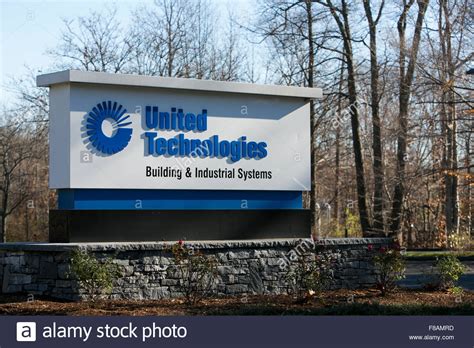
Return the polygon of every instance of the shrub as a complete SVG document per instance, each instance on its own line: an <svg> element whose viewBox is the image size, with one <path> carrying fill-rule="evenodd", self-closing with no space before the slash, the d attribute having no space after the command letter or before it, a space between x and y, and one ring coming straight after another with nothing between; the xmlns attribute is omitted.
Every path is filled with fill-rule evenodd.
<svg viewBox="0 0 474 348"><path fill-rule="evenodd" d="M107 258L103 260L99 260L95 256L83 251L76 250L72 253L70 271L70 275L76 278L82 289L84 289L89 298L94 301L100 296L108 294L112 291L114 282L120 274L118 265L114 264L112 258Z"/></svg>
<svg viewBox="0 0 474 348"><path fill-rule="evenodd" d="M345 215L344 224L339 223L333 219L328 222L322 222L321 231L330 231L322 236L324 238L328 237L341 238L347 237L363 237L362 231L360 227L359 218L358 214L353 214L349 208L345 208Z"/></svg>
<svg viewBox="0 0 474 348"><path fill-rule="evenodd" d="M449 249L460 251L469 249L470 245L471 237L470 232L467 230L459 230L461 231L454 232L448 235L447 240L447 245Z"/></svg>
<svg viewBox="0 0 474 348"><path fill-rule="evenodd" d="M170 250L173 256L175 267L179 279L178 284L179 290L183 295L187 304L195 304L212 293L215 283L217 275L217 261L215 256L205 255L198 250L188 247L184 242L180 241L172 246Z"/></svg>
<svg viewBox="0 0 474 348"><path fill-rule="evenodd" d="M449 293L459 298L461 298L464 294L465 292L463 288L458 286L454 286L448 290Z"/></svg>
<svg viewBox="0 0 474 348"><path fill-rule="evenodd" d="M435 270L438 280L438 289L448 289L454 287L462 274L464 274L465 270L465 266L461 263L457 257L453 255L448 255L440 258L436 260L435 266Z"/></svg>
<svg viewBox="0 0 474 348"><path fill-rule="evenodd" d="M314 296L319 294L324 290L328 289L334 282L334 269L336 268L339 257L339 253L329 252L322 252L317 254L313 253L309 253L298 256L297 260L292 263L284 277L287 284L288 293L295 295L299 301L306 300Z"/></svg>
<svg viewBox="0 0 474 348"><path fill-rule="evenodd" d="M384 296L396 287L396 282L404 278L406 268L404 259L400 251L400 248L398 244L394 244L389 247L383 247L376 251L373 257L374 265L377 272L377 287L381 292L382 296Z"/></svg>

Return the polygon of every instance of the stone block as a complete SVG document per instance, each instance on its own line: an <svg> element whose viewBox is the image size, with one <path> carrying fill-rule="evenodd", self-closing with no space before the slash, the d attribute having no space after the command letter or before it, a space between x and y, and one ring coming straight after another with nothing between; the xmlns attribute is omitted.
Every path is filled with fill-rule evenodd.
<svg viewBox="0 0 474 348"><path fill-rule="evenodd" d="M268 265L271 266L279 266L281 261L280 260L279 258L269 258L267 262Z"/></svg>
<svg viewBox="0 0 474 348"><path fill-rule="evenodd" d="M250 255L248 251L241 251L237 253L236 254L238 259L248 259Z"/></svg>
<svg viewBox="0 0 474 348"><path fill-rule="evenodd" d="M229 274L233 274L234 270L234 268L230 266L226 266L220 265L216 267L219 275L223 276Z"/></svg>
<svg viewBox="0 0 474 348"><path fill-rule="evenodd" d="M130 264L130 260L126 259L127 260L119 259L114 259L113 263L118 265L121 266L129 266Z"/></svg>
<svg viewBox="0 0 474 348"><path fill-rule="evenodd" d="M257 249L253 250L251 250L249 254L249 258L254 259L256 259L262 257L262 251Z"/></svg>
<svg viewBox="0 0 474 348"><path fill-rule="evenodd" d="M344 268L341 273L341 277L347 278L347 276L354 276L358 274L356 269L350 268Z"/></svg>
<svg viewBox="0 0 474 348"><path fill-rule="evenodd" d="M149 282L149 281L148 277L146 277L140 276L142 277L138 277L137 281L137 285L139 286L143 286L148 284Z"/></svg>
<svg viewBox="0 0 474 348"><path fill-rule="evenodd" d="M231 284L226 287L226 292L229 294L233 294L244 293L248 291L248 285L246 284Z"/></svg>
<svg viewBox="0 0 474 348"><path fill-rule="evenodd" d="M39 284L37 285L38 291L44 292L48 290L48 285L46 284Z"/></svg>
<svg viewBox="0 0 474 348"><path fill-rule="evenodd" d="M70 268L69 264L62 263L57 265L57 270L58 278L63 280L65 279L69 279L70 277Z"/></svg>
<svg viewBox="0 0 474 348"><path fill-rule="evenodd" d="M20 257L16 255L14 256L10 256L5 258L5 264L9 266L9 270L12 272L19 272L20 270Z"/></svg>
<svg viewBox="0 0 474 348"><path fill-rule="evenodd" d="M359 265L359 261L352 261L350 262L349 262L345 264L347 267L354 268L359 268L360 264Z"/></svg>
<svg viewBox="0 0 474 348"><path fill-rule="evenodd" d="M72 284L71 285L71 281L67 280L56 280L56 282L55 284L57 288L71 288Z"/></svg>
<svg viewBox="0 0 474 348"><path fill-rule="evenodd" d="M36 269L39 268L39 262L40 258L38 255L30 254L26 254L24 258L25 263L28 267Z"/></svg>
<svg viewBox="0 0 474 348"><path fill-rule="evenodd" d="M154 257L146 256L148 257L143 257L142 259L142 263L145 265L150 265L154 263Z"/></svg>
<svg viewBox="0 0 474 348"><path fill-rule="evenodd" d="M359 267L362 269L369 269L373 267L373 264L366 261L360 261L359 263Z"/></svg>
<svg viewBox="0 0 474 348"><path fill-rule="evenodd" d="M179 281L176 279L162 279L161 282L162 285L165 286L174 286L178 285Z"/></svg>
<svg viewBox="0 0 474 348"><path fill-rule="evenodd" d="M160 257L155 257L153 263L156 265L166 266L171 264L172 263L170 259L169 258L158 256Z"/></svg>
<svg viewBox="0 0 474 348"><path fill-rule="evenodd" d="M26 274L28 274L33 275L38 273L38 268L36 268L25 266L20 266L20 268L19 273Z"/></svg>
<svg viewBox="0 0 474 348"><path fill-rule="evenodd" d="M31 275L21 274L10 274L8 280L9 284L14 285L21 285L30 284L32 280L32 276Z"/></svg>
<svg viewBox="0 0 474 348"><path fill-rule="evenodd" d="M48 286L54 286L55 282L55 279L36 279L36 283L40 284L44 284Z"/></svg>
<svg viewBox="0 0 474 348"><path fill-rule="evenodd" d="M143 296L148 299L157 299L168 298L170 297L170 293L168 289L163 287L159 287L157 288L147 288L143 290Z"/></svg>
<svg viewBox="0 0 474 348"><path fill-rule="evenodd" d="M247 261L248 266L254 268L260 268L264 266L265 266L265 259L261 258L262 259L252 259ZM278 260L280 260L279 258Z"/></svg>
<svg viewBox="0 0 474 348"><path fill-rule="evenodd" d="M147 264L149 265L144 265L144 271L147 272L163 272L167 270L168 266L164 265L154 264Z"/></svg>
<svg viewBox="0 0 474 348"><path fill-rule="evenodd" d="M372 284L376 283L376 277L372 275L364 275L366 276L361 276L358 278L358 282L362 284Z"/></svg>
<svg viewBox="0 0 474 348"><path fill-rule="evenodd" d="M43 262L48 262L53 263L54 261L54 256L52 254L44 255L46 254L41 254L40 259L40 263Z"/></svg>
<svg viewBox="0 0 474 348"><path fill-rule="evenodd" d="M135 272L144 272L145 268L145 265L140 263L136 263L132 266L134 266Z"/></svg>
<svg viewBox="0 0 474 348"><path fill-rule="evenodd" d="M67 261L71 259L71 254L68 252L61 252L59 253L58 253L53 256L54 259L55 260L53 261L58 263ZM47 259L46 261L48 261Z"/></svg>
<svg viewBox="0 0 474 348"><path fill-rule="evenodd" d="M121 268L123 272L123 275L126 276L131 276L134 272L134 266L132 266L128 265L130 266L125 266Z"/></svg>
<svg viewBox="0 0 474 348"><path fill-rule="evenodd" d="M249 275L248 274L246 275L241 275L237 276L236 280L238 284L239 283L246 284L250 284L250 279L251 279Z"/></svg>
<svg viewBox="0 0 474 348"><path fill-rule="evenodd" d="M40 277L50 279L56 279L58 276L58 271L57 264L52 262L45 261L41 261L40 264L40 271L39 273Z"/></svg>
<svg viewBox="0 0 474 348"><path fill-rule="evenodd" d="M30 292L34 291L38 291L38 284L28 284L23 286L24 290Z"/></svg>
<svg viewBox="0 0 474 348"><path fill-rule="evenodd" d="M227 254L227 258L230 260L232 260L238 258L236 253L232 251L229 251Z"/></svg>
<svg viewBox="0 0 474 348"><path fill-rule="evenodd" d="M8 285L5 290L4 293L15 293L22 292L22 285Z"/></svg>

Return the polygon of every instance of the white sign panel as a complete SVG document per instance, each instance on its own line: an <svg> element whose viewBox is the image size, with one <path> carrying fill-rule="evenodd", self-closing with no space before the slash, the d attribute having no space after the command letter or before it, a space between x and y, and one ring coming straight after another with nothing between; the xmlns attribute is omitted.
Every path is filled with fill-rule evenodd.
<svg viewBox="0 0 474 348"><path fill-rule="evenodd" d="M68 83L50 83L51 88L50 163L50 188L152 189L231 190L287 190L304 191L310 189L310 137L309 100L301 97L239 92L160 87L67 81Z"/></svg>

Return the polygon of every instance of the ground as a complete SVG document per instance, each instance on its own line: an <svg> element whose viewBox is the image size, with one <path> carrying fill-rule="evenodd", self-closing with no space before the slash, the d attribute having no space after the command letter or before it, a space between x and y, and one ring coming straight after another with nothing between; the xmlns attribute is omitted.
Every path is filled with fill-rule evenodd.
<svg viewBox="0 0 474 348"><path fill-rule="evenodd" d="M311 299L307 301L297 301L289 296L259 296L206 299L194 305L186 305L183 300L157 300L129 301L119 300L115 301L79 302L66 302L50 299L38 299L28 302L26 296L12 296L0 295L0 315L91 315L95 316L116 315L130 315L135 316L154 315L161 316L184 315L474 315L474 292L466 291L460 296L445 292L433 292L410 289L399 289L385 297L381 297L375 288L365 290L338 290L324 292L320 297Z"/></svg>

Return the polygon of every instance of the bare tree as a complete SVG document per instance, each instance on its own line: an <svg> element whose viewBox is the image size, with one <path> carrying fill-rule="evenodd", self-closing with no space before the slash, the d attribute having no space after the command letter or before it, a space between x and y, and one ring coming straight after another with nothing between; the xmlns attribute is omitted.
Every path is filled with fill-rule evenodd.
<svg viewBox="0 0 474 348"><path fill-rule="evenodd" d="M114 9L66 20L60 41L51 52L61 67L96 71L119 72L204 79L261 81L258 76L265 76L265 82L310 87L317 85L325 91L324 98L311 104L311 192L304 195L304 206L311 208L313 229L320 236L360 236L380 234L386 230L399 234L400 240L411 247L446 245L447 234L472 229L472 86L472 77L468 78L465 73L472 58L472 10L469 0L446 1L403 0L399 3L382 0L365 0L358 2L343 0L261 0L256 9L256 21L239 22L232 11L225 17L212 0L157 0L132 11L133 21L129 27L122 25ZM10 168L23 144L29 142L40 148L46 144L44 133L47 129L47 91L30 87L23 79L17 79L13 86L21 102L15 105L15 115L28 115L11 142L7 141L15 123L9 118L2 123L3 160L8 159ZM8 175L2 175L2 189L7 192L7 212L23 197L36 197L45 207L49 197L46 188L47 153L43 151L41 158L25 159ZM35 217L39 210L26 211L21 203L8 216L8 238L17 238L17 231L33 231L41 220ZM36 162L41 169L37 178L29 168ZM243 27L250 43L241 42ZM388 24L394 17L397 33Z"/></svg>
<svg viewBox="0 0 474 348"><path fill-rule="evenodd" d="M116 16L117 10L114 8L109 8L102 12L92 12L87 16L81 16L71 20L64 19L64 29L57 47L48 51L51 55L60 59L59 66L66 68L70 68L90 71L118 73L123 71L130 59L131 51L131 45Z"/></svg>
<svg viewBox="0 0 474 348"><path fill-rule="evenodd" d="M424 19L429 0L417 0L418 10L416 22L411 47L407 47L407 40L406 33L408 12L416 0L403 0L403 9L397 23L397 27L399 39L399 72L400 76L399 87L399 125L397 141L397 172L398 176L395 185L391 217L391 233L395 234L399 232L401 219L401 210L405 193L405 166L407 150L408 118L410 100L412 89L412 84L414 76Z"/></svg>
<svg viewBox="0 0 474 348"><path fill-rule="evenodd" d="M352 137L356 171L357 193L357 198L361 227L364 234L367 235L371 234L371 224L369 219L366 198L366 190L364 170L364 162L359 131L359 110L356 83L356 63L354 57L352 44L353 40L351 30L351 25L349 21L349 8L346 0L341 0L340 7L335 6L331 0L326 0L322 1L317 1L328 8L336 23L343 42L344 51L343 51L347 69L348 76L347 81L348 97L350 106L349 109L351 117Z"/></svg>
<svg viewBox="0 0 474 348"><path fill-rule="evenodd" d="M246 28L250 33L259 35L262 39L267 41L271 51L275 50L275 55L269 64L277 71L279 82L288 85L301 85L314 88L315 62L315 39L313 29L314 16L312 2L308 0L303 1L283 0L277 2L269 1L262 3L257 25L253 28ZM311 101L310 108L311 159L311 185L309 195L309 206L311 214L311 223L313 236L320 232L315 229L316 223L315 158L315 117L313 100Z"/></svg>
<svg viewBox="0 0 474 348"><path fill-rule="evenodd" d="M7 113L4 109L2 117L2 126L0 129L0 222L0 242L6 242L6 228L7 218L27 200L31 195L31 191L27 189L25 184L28 178L31 174L32 165L34 160L44 155L46 150L44 138L44 133L38 133L36 127L30 125L23 119L16 117L14 118L5 116Z"/></svg>
<svg viewBox="0 0 474 348"><path fill-rule="evenodd" d="M377 26L380 20L385 2L386 1L382 0L375 18L372 13L371 0L364 0L363 3L369 29L370 43L370 68L371 100L372 124L372 139L373 161L374 189L373 195L374 199L373 210L373 229L378 234L384 234L383 199L384 173L382 155L381 124L379 110L380 99L379 84L379 64L377 56Z"/></svg>
<svg viewBox="0 0 474 348"><path fill-rule="evenodd" d="M429 45L429 58L437 63L432 66L420 69L432 89L438 91L440 101L437 106L440 116L441 131L444 143L442 149L441 170L443 171L444 179L445 232L447 236L459 230L459 212L460 208L458 184L460 174L458 166L458 133L459 135L458 125L463 123L463 119L460 115L463 105L472 108L467 98L464 97L460 84L467 63L474 57L472 50L465 51L465 42L470 40L468 27L469 19L469 4L468 0L450 3L444 0L438 0L434 6L433 12L437 19L437 36L434 40L428 33L427 38ZM465 152L470 152L466 148Z"/></svg>
<svg viewBox="0 0 474 348"><path fill-rule="evenodd" d="M129 68L131 72L150 75L222 80L239 80L243 63L243 53L239 46L239 38L232 20L232 14L229 15L227 30L218 29L226 26L218 23L216 14L208 0L183 1L160 0L149 6L141 6L134 11L134 15L137 19L131 30L132 43L132 61Z"/></svg>

